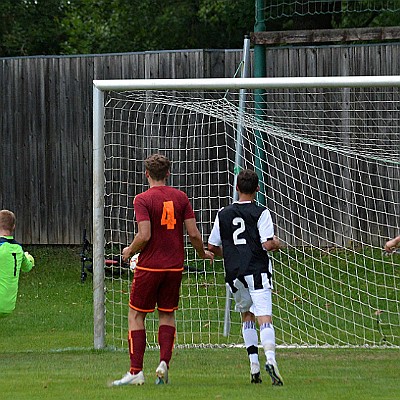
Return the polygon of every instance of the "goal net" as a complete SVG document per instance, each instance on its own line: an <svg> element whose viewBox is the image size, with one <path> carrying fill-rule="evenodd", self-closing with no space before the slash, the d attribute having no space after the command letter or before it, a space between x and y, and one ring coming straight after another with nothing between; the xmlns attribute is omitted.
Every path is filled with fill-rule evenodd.
<svg viewBox="0 0 400 400"><path fill-rule="evenodd" d="M256 200L270 209L283 249L272 254L274 271L273 312L277 344L287 346L400 346L400 255L383 253L384 242L400 233L400 77L284 78L239 78L235 79L94 81L94 231L95 347L126 347L129 292L133 274L129 267L118 263L105 265L104 259L119 260L122 248L131 242L136 231L133 206L134 196L148 188L144 173L144 159L155 151L164 154L173 162L169 184L186 192L192 203L205 246L217 211L233 201L235 174L242 168L254 168L260 177L260 191ZM219 258L212 264L198 259L186 238L185 270L182 285L180 307L177 314L177 346L219 346L242 343L240 317L233 309L224 282L223 263ZM157 346L157 312L147 315L146 324L148 346Z"/></svg>

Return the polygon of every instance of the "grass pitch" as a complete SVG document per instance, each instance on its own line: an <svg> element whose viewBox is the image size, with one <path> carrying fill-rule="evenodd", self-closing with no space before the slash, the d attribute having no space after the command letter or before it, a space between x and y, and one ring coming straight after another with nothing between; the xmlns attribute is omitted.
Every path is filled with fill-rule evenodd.
<svg viewBox="0 0 400 400"><path fill-rule="evenodd" d="M21 275L19 296L15 312L10 316L0 320L0 396L2 400L45 399L125 399L130 397L137 399L241 399L245 398L304 399L400 399L400 382L398 378L400 359L400 349L277 349L277 356L281 373L285 383L283 387L273 387L264 371L262 385L250 385L249 380L249 370L247 356L244 349L236 348L208 349L175 349L170 371L170 385L154 386L155 370L158 364L158 350L146 350L144 370L146 381L144 386L111 388L106 385L112 380L120 378L129 368L129 358L126 352L104 350L100 351L93 350L92 303L92 287L89 276L85 284L80 282L79 249L71 247L40 247L29 249L35 257L37 266L30 273Z"/></svg>

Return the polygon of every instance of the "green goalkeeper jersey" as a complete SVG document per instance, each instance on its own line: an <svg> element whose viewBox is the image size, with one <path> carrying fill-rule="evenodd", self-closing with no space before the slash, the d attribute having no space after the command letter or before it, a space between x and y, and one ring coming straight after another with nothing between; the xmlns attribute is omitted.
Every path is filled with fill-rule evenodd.
<svg viewBox="0 0 400 400"><path fill-rule="evenodd" d="M32 269L33 265L31 261L26 256L21 245L11 236L1 236L0 239L0 317L10 314L15 308L17 296L20 271L28 272Z"/></svg>

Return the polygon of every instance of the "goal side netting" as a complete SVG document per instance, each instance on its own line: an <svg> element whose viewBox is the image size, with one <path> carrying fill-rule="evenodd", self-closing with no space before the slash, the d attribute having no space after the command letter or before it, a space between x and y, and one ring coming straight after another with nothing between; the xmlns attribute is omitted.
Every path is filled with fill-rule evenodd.
<svg viewBox="0 0 400 400"><path fill-rule="evenodd" d="M400 346L400 255L383 253L384 242L400 233L400 76L388 77L284 78L239 78L235 79L94 81L94 219L93 223L94 277L95 347L126 348L129 292L134 271L122 263L105 263L105 260L119 260L122 249L131 242L136 231L133 204L134 196L149 188L144 173L144 159L155 151L164 154L173 162L169 184L184 191L191 201L203 239L206 245L217 210L233 202L235 175L243 168L254 168L261 179L257 202L270 208L277 233L285 248L272 254L274 273L273 314L277 345L296 346ZM177 324L176 346L221 346L242 343L240 317L234 310L224 283L223 262L218 258L212 265L198 258L185 237L186 253L180 305L176 314ZM148 346L157 346L157 312L147 315L146 324Z"/></svg>

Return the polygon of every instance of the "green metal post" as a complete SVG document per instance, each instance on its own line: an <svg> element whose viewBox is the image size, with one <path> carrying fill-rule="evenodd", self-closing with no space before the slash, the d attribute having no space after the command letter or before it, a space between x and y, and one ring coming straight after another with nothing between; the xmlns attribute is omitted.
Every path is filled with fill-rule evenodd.
<svg viewBox="0 0 400 400"><path fill-rule="evenodd" d="M263 141L262 132L258 131L255 131L256 138L255 161L255 169L260 181L260 191L258 194L257 199L260 204L265 205L266 203L265 194L264 175L266 160L265 151ZM254 77L265 77L266 73L265 46L261 44L254 44ZM265 0L256 0L255 7L255 19L254 32L262 32L266 30L265 19ZM255 113L257 119L264 119L264 89L256 89L254 94L255 106Z"/></svg>

